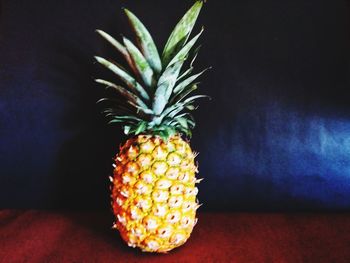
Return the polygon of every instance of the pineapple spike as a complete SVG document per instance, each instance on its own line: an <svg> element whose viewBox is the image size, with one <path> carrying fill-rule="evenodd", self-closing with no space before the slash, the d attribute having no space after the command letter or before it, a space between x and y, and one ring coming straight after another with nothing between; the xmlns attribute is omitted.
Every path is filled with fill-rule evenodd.
<svg viewBox="0 0 350 263"><path fill-rule="evenodd" d="M106 40L122 54L130 67L135 74L137 74L137 71L130 56L130 55L125 47L118 41L110 35L107 33L99 29L96 29L96 32L102 37Z"/></svg>
<svg viewBox="0 0 350 263"><path fill-rule="evenodd" d="M163 66L167 66L173 56L177 53L178 49L182 47L186 42L194 26L200 11L202 7L203 3L202 1L196 1L194 5L190 8L178 23L175 27L170 36L164 48L162 56L162 60Z"/></svg>
<svg viewBox="0 0 350 263"><path fill-rule="evenodd" d="M162 65L160 57L156 46L150 34L146 28L143 24L132 12L127 9L124 9L124 11L129 20L130 23L132 27L135 32L137 39L138 42L142 52L150 65L156 73L160 73L162 69Z"/></svg>
<svg viewBox="0 0 350 263"><path fill-rule="evenodd" d="M101 57L97 56L95 56L96 61L107 68L120 77L129 87L131 89L135 92L138 92L141 96L141 97L147 101L151 100L148 94L142 86L132 77L118 66Z"/></svg>
<svg viewBox="0 0 350 263"><path fill-rule="evenodd" d="M123 41L126 48L132 59L135 66L137 70L138 75L141 77L146 86L151 87L154 85L154 77L153 79L154 74L152 69L145 58L139 50L131 41L124 37L123 36Z"/></svg>
<svg viewBox="0 0 350 263"><path fill-rule="evenodd" d="M199 203L201 204L196 205L195 210L198 210L203 204L204 203Z"/></svg>

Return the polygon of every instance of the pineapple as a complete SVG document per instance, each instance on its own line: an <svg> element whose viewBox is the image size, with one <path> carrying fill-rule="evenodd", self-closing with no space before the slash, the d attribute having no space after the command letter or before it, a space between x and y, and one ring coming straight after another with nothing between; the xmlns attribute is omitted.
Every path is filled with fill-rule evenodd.
<svg viewBox="0 0 350 263"><path fill-rule="evenodd" d="M104 112L111 123L121 123L125 133L130 137L121 148L115 159L114 174L110 179L112 183L111 203L116 220L113 227L118 229L124 241L131 247L138 247L147 252L166 252L185 243L189 237L197 220L196 211L200 205L196 197L198 192L196 184L200 182L196 177L197 167L194 160L196 155L185 138L189 138L195 123L190 111L196 109L195 102L198 98L207 97L203 95L188 96L198 88L195 81L204 71L192 75L193 63L197 55L198 49L192 50L203 29L189 41L190 35L202 6L202 1L196 1L174 28L160 56L149 32L139 19L129 10L123 9L136 35L137 46L124 36L122 43L100 29L96 32L117 49L125 59L129 70L112 61L96 56L97 62L115 73L126 86L124 87L107 80L96 79L96 82L114 90L123 100L115 98L103 98L99 102L110 102Z"/></svg>

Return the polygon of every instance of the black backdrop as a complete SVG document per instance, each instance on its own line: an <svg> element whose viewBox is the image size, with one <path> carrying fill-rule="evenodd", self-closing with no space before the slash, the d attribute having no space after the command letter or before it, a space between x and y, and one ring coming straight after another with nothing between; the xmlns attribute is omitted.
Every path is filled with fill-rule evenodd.
<svg viewBox="0 0 350 263"><path fill-rule="evenodd" d="M210 65L214 68L202 79L201 92L208 94L214 99L210 102L203 102L195 115L198 125L194 132L192 147L199 152L200 176L206 178L200 186L199 200L205 203L204 209L261 210L344 210L350 208L350 160L349 21L349 3L343 0L296 0L292 1L222 0L208 0L200 16L199 23L205 25L205 31L201 41L203 45L197 63L198 70ZM98 27L116 36L122 33L130 37L130 30L121 9L124 5L137 14L150 30L159 47L163 46L174 25L193 1L113 1L109 0L89 1L39 1L1 0L0 84L0 207L67 208L105 208L109 206L108 176L111 172L112 158L125 138L118 127L108 127L94 102L103 95L103 89L93 84L93 77L105 77L106 72L93 62L92 56L97 54L118 59L117 53L93 32Z"/></svg>

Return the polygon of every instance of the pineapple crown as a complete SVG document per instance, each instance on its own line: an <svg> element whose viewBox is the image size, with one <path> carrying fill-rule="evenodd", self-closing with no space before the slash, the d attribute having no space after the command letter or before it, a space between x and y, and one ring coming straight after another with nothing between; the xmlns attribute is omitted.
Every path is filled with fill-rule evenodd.
<svg viewBox="0 0 350 263"><path fill-rule="evenodd" d="M196 109L195 102L198 98L209 97L205 95L189 95L199 87L195 81L206 69L193 75L193 63L197 56L199 48L194 48L194 44L202 33L204 28L195 36L189 40L190 35L203 4L203 1L196 1L192 7L185 14L175 27L167 41L160 57L156 46L149 32L139 19L131 12L125 8L124 11L136 36L137 46L123 36L123 44L102 30L95 31L106 40L122 54L128 65L130 72L116 63L95 55L96 61L116 74L126 87L121 86L107 80L97 79L95 81L113 90L123 97L122 101L116 98L102 98L98 102L107 102L109 106L103 112L109 119L109 123L121 123L124 129L124 133L128 135L137 135L143 133L158 135L165 139L176 133L183 133L190 137L195 124L193 117L190 112ZM186 60L190 61L187 69L182 69Z"/></svg>

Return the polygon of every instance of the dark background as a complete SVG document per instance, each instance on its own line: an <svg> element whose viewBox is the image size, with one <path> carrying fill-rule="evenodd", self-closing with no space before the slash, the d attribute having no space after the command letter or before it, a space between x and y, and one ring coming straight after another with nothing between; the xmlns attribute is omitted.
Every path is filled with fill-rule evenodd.
<svg viewBox="0 0 350 263"><path fill-rule="evenodd" d="M205 32L201 38L202 48L197 63L197 71L209 65L214 68L202 78L201 92L208 94L214 99L209 102L203 101L195 115L198 125L194 132L192 147L199 152L200 176L206 178L200 186L199 198L205 210L254 210L271 211L349 210L350 206L350 63L349 2L342 0L300 0L288 1L228 0L208 0L203 9L197 25L205 25ZM118 127L108 127L95 101L104 95L103 89L93 83L93 77L104 77L107 73L92 61L95 54L118 59L117 53L93 31L98 27L117 37L122 33L131 38L131 31L121 9L124 5L136 13L150 30L159 48L163 46L174 25L193 1L114 1L110 0L88 1L29 1L1 0L0 77L0 208L61 208L105 209L109 207L108 175L112 172L112 158L125 138Z"/></svg>

